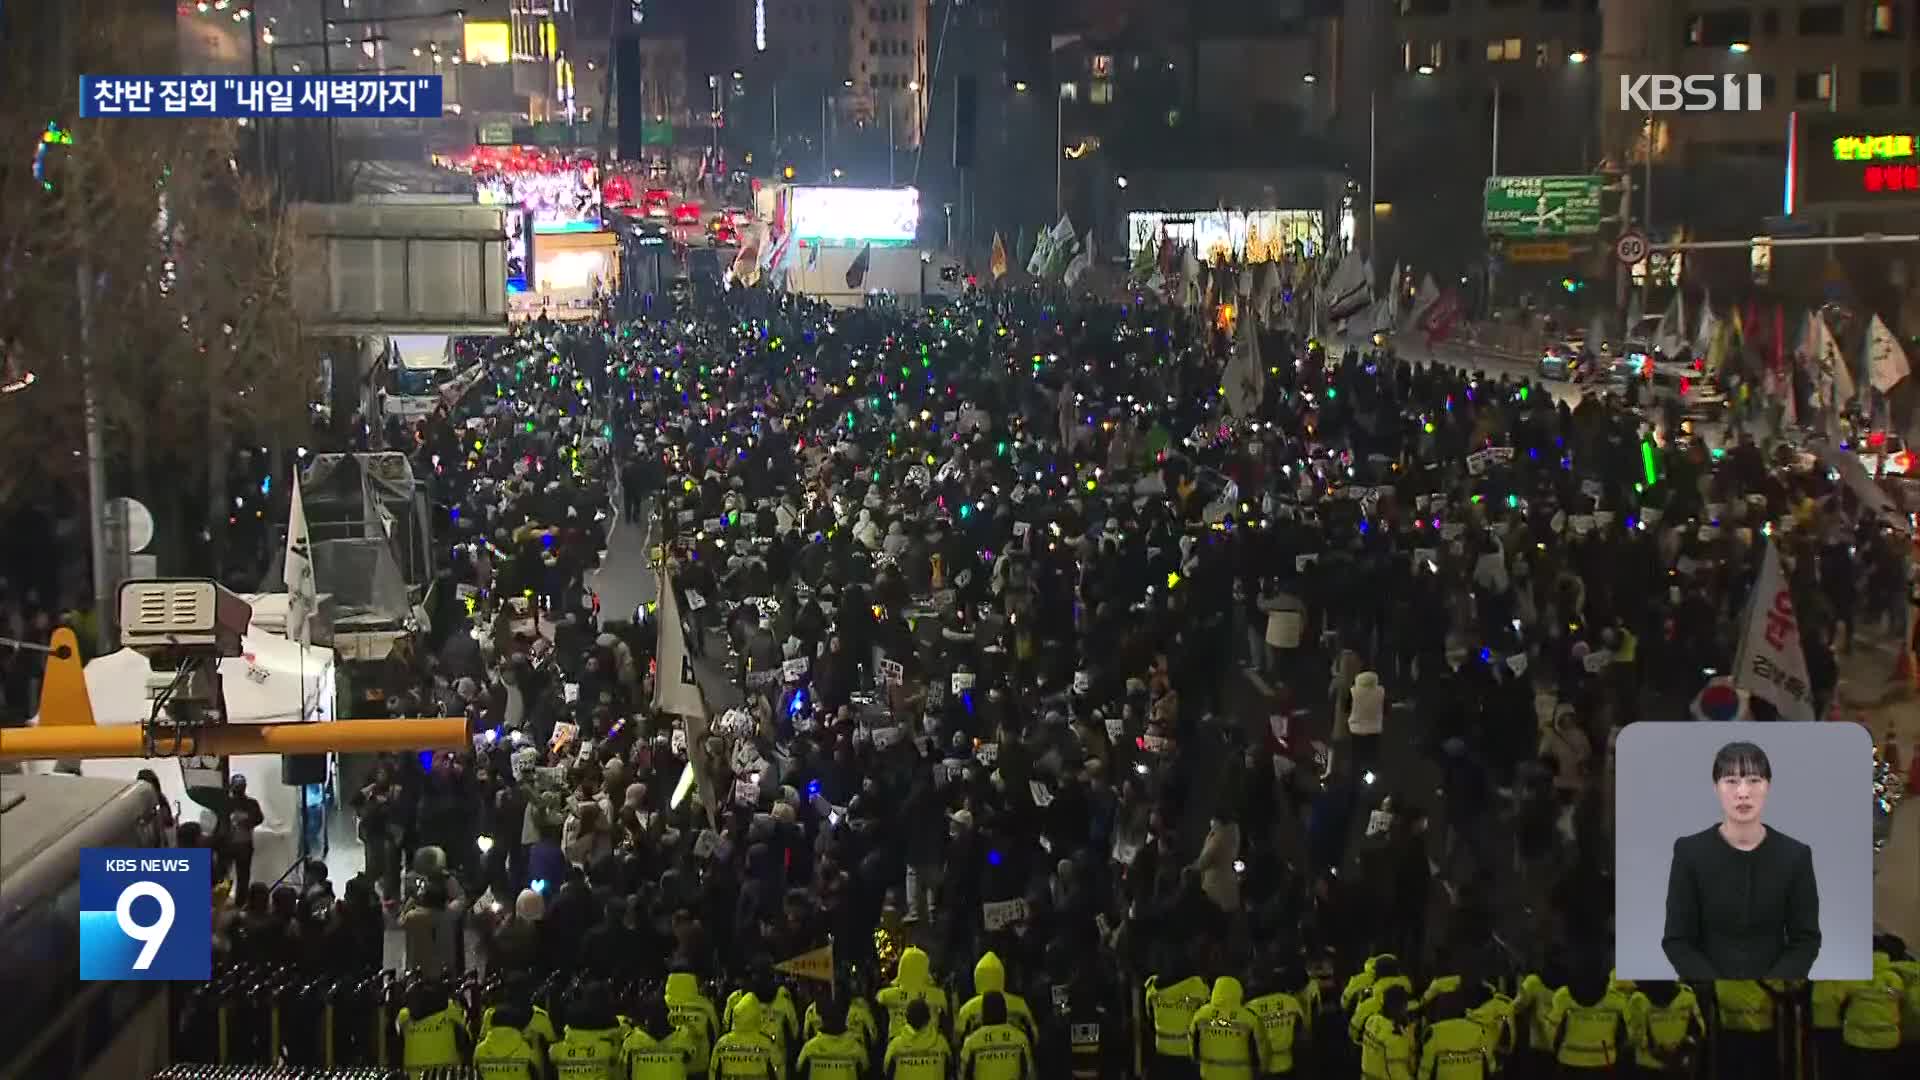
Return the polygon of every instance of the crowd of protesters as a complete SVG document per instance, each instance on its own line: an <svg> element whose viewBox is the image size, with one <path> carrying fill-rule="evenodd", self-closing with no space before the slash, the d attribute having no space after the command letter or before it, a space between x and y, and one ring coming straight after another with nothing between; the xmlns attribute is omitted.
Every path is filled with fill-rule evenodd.
<svg viewBox="0 0 1920 1080"><path fill-rule="evenodd" d="M1151 303L1051 303L1036 295L974 296L940 311L840 310L757 292L659 318L527 327L501 346L469 399L403 433L450 550L432 641L397 661L386 698L393 715L466 715L472 751L383 760L349 785L366 872L343 885L243 889L220 922L229 961L348 975L379 969L389 923L406 942L394 1052L407 1067L490 1061L499 1075L783 1077L1465 1077L1613 1073L1772 1077L1815 1059L1823 1077L1920 1070L1920 969L1897 940L1880 939L1875 979L1857 984L1641 984L1612 980L1612 745L1627 723L1687 717L1704 682L1730 665L1743 603L1770 538L1789 570L1814 696L1824 711L1851 640L1905 627L1907 541L1792 445L1588 395L1572 404L1535 383L1265 333L1266 380L1255 417L1228 418L1220 390L1232 329ZM632 530L670 591L634 611L602 609L595 573Z"/></svg>

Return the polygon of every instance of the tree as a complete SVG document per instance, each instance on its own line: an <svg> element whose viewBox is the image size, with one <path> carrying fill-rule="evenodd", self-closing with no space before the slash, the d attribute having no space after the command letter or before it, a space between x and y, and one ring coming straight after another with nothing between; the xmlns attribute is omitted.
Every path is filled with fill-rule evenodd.
<svg viewBox="0 0 1920 1080"><path fill-rule="evenodd" d="M0 316L10 368L27 367L38 377L32 388L0 398L0 508L84 492L88 387L99 416L110 480L107 493L140 497L155 513L169 570L219 573L225 533L229 450L239 438L274 446L304 434L317 369L290 299L293 236L268 186L242 172L236 161L238 125L231 120L150 117L78 120L77 74L161 69L143 58L150 29L82 14L63 26L67 55L42 59L39 71L9 68L0 109L0 138L24 148L55 123L72 141L49 148L42 176L17 167L24 154L0 156L0 199L16 211L0 216Z"/></svg>

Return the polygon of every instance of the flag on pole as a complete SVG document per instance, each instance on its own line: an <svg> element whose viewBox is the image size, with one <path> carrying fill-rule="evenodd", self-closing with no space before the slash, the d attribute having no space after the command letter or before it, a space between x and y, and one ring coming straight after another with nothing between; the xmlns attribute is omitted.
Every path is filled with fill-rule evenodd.
<svg viewBox="0 0 1920 1080"><path fill-rule="evenodd" d="M1911 531L1908 519L1887 491L1874 480L1856 455L1839 450L1837 446L1828 446L1820 451L1819 457L1822 465L1837 475L1866 511L1882 519L1887 525L1904 533Z"/></svg>
<svg viewBox="0 0 1920 1080"><path fill-rule="evenodd" d="M830 941L827 945L802 953L773 965L773 971L801 978L830 983L834 981L834 957L833 946Z"/></svg>
<svg viewBox="0 0 1920 1080"><path fill-rule="evenodd" d="M657 576L657 610L656 681L653 706L657 712L682 717L686 726L688 757L695 774L695 783L711 827L717 828L718 816L713 776L706 754L706 740L708 733L707 709L696 676L672 581L663 567Z"/></svg>
<svg viewBox="0 0 1920 1080"><path fill-rule="evenodd" d="M1410 326L1419 324L1431 308L1441 300L1441 293L1431 273L1425 273L1422 278L1405 317L1406 325Z"/></svg>
<svg viewBox="0 0 1920 1080"><path fill-rule="evenodd" d="M1653 335L1653 344L1661 353L1671 356L1685 348L1687 333L1683 294L1676 289L1667 308L1660 317Z"/></svg>
<svg viewBox="0 0 1920 1080"><path fill-rule="evenodd" d="M1874 389L1884 394L1910 374L1909 362L1903 347L1878 314L1874 314L1870 322L1866 344L1868 377Z"/></svg>
<svg viewBox="0 0 1920 1080"><path fill-rule="evenodd" d="M860 289L871 264L872 248L871 243L866 243L846 270L845 278L846 286L850 289Z"/></svg>
<svg viewBox="0 0 1920 1080"><path fill-rule="evenodd" d="M1001 236L997 230L993 236L990 260L990 274L995 281L1004 277L1008 271L1008 254Z"/></svg>
<svg viewBox="0 0 1920 1080"><path fill-rule="evenodd" d="M1769 539L1758 581L1749 601L1748 614L1733 674L1735 688L1773 703L1783 721L1811 721L1816 719L1806 661L1793 602L1775 543Z"/></svg>
<svg viewBox="0 0 1920 1080"><path fill-rule="evenodd" d="M1232 355L1223 376L1227 412L1241 419L1248 419L1256 416L1264 395L1265 367L1261 354L1256 321L1250 312L1241 312L1237 319L1237 333Z"/></svg>
<svg viewBox="0 0 1920 1080"><path fill-rule="evenodd" d="M316 578L312 557L309 529L304 509L301 485L296 469L293 480L283 576L288 592L288 603L286 619L286 637L303 645L311 644L310 622L318 603Z"/></svg>
<svg viewBox="0 0 1920 1080"><path fill-rule="evenodd" d="M1720 323L1713 310L1709 293L1702 301L1698 326L1693 336L1692 346L1695 353L1706 353L1714 347L1720 328ZM1733 311L1733 317L1736 321L1740 318L1737 306Z"/></svg>
<svg viewBox="0 0 1920 1080"><path fill-rule="evenodd" d="M1039 276L1051 260L1053 241L1051 232L1043 228L1037 234L1033 248L1026 262L1027 274Z"/></svg>

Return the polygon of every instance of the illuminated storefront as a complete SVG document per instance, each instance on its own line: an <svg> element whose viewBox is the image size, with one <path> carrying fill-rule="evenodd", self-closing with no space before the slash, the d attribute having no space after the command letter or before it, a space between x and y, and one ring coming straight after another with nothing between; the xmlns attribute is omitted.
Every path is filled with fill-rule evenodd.
<svg viewBox="0 0 1920 1080"><path fill-rule="evenodd" d="M605 203L599 168L593 161L514 146L477 146L465 154L435 158L435 164L472 174L480 204L521 208L531 215L535 235L594 232L604 227Z"/></svg>
<svg viewBox="0 0 1920 1080"><path fill-rule="evenodd" d="M1220 260L1256 262L1272 261L1292 255L1313 255L1324 242L1324 215L1318 210L1215 210L1182 212L1162 211L1135 211L1128 214L1129 255L1157 242L1162 235L1175 244L1196 249L1206 261Z"/></svg>

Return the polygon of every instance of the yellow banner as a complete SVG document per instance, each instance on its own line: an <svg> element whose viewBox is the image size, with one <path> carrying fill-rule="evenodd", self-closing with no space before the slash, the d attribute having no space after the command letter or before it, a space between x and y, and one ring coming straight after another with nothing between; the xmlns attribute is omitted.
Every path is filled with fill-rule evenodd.
<svg viewBox="0 0 1920 1080"><path fill-rule="evenodd" d="M830 983L834 982L834 969L833 948L830 942L825 946L803 953L774 965L774 970L783 974Z"/></svg>

